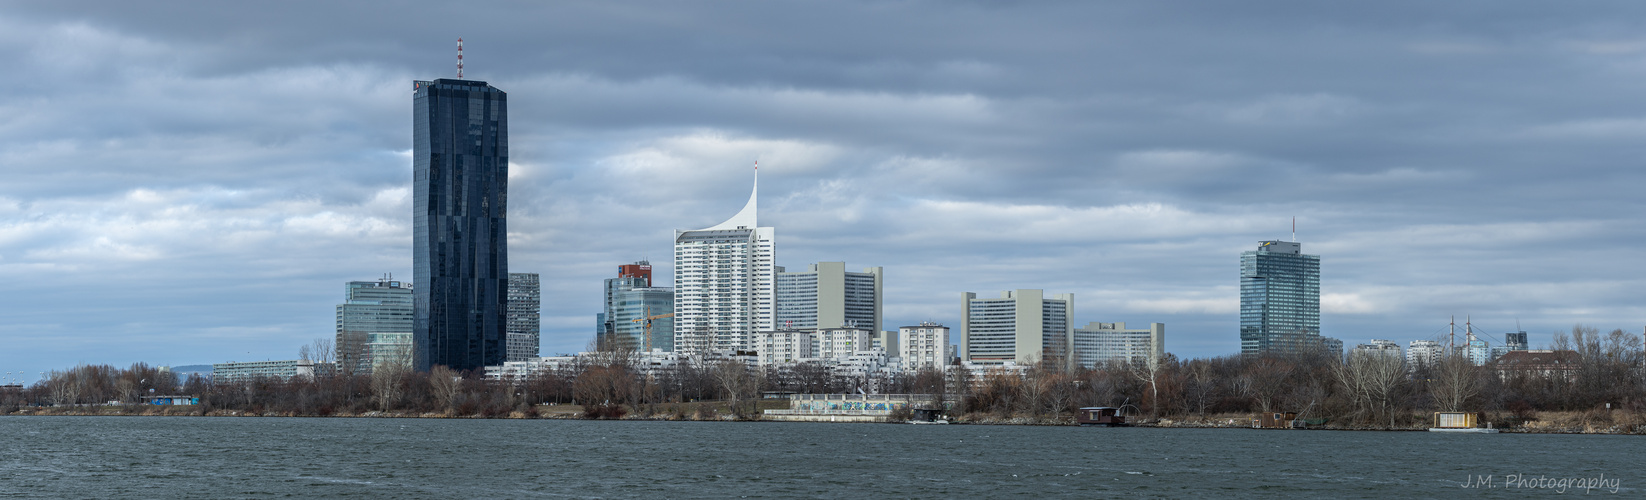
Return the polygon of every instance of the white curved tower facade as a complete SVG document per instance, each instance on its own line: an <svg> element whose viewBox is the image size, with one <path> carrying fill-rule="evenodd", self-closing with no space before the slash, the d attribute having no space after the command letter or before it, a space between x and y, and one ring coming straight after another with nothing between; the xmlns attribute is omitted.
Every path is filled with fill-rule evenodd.
<svg viewBox="0 0 1646 500"><path fill-rule="evenodd" d="M705 229L677 231L674 249L674 307L675 349L685 355L702 355L710 351L754 351L755 331L772 330L775 320L775 230L771 227L758 227L757 220L758 169L749 201L742 210L726 221Z"/></svg>

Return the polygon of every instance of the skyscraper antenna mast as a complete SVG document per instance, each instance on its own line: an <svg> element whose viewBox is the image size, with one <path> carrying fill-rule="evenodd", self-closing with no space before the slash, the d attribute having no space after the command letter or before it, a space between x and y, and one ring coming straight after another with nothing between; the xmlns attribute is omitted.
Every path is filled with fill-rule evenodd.
<svg viewBox="0 0 1646 500"><path fill-rule="evenodd" d="M457 79L462 79L464 76L463 46L463 42L462 38L458 38L457 43Z"/></svg>
<svg viewBox="0 0 1646 500"><path fill-rule="evenodd" d="M1292 223L1292 230L1293 242L1297 242L1296 229L1296 217L1294 216Z"/></svg>

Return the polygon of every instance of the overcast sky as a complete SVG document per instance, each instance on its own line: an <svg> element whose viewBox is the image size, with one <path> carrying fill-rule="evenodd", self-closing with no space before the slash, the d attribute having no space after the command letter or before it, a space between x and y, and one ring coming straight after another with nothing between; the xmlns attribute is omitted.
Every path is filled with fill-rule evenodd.
<svg viewBox="0 0 1646 500"><path fill-rule="evenodd" d="M1191 358L1237 353L1238 255L1264 239L1289 239L1294 215L1305 253L1321 255L1322 332L1353 345L1376 337L1405 342L1442 335L1451 314L1498 334L1521 326L1538 346L1575 323L1639 332L1646 325L1643 188L1646 184L1646 6L1635 2L1311 2L742 2L418 3L387 7L365 2L0 2L0 372L38 372L85 363L188 364L294 358L300 344L331 336L345 281L411 276L411 81L455 76L455 39L465 38L468 78L490 82L510 94L510 270L543 275L543 353L574 352L591 341L602 283L621 264L649 258L667 285L673 231L717 224L743 207L756 158L762 164L761 224L776 227L779 266L845 260L849 269L884 265L887 327L929 320L958 326L961 293L1030 288L1075 295L1075 322L1167 323L1167 351Z"/></svg>

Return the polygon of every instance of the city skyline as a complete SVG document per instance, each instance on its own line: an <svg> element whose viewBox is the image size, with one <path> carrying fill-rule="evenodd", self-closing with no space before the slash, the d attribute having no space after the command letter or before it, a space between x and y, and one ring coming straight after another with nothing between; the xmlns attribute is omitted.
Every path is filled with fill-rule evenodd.
<svg viewBox="0 0 1646 500"><path fill-rule="evenodd" d="M1646 7L1614 2L1578 12L1557 5L1507 4L1491 13L1418 3L1327 7L1281 2L1265 10L1226 5L987 6L913 2L899 5L807 4L726 10L659 4L654 18L614 5L432 7L434 12L391 12L346 5L319 19L290 4L214 9L182 5L10 5L0 9L0 38L21 77L1 82L0 275L8 284L0 294L0 371L40 372L85 363L187 364L293 358L298 346L335 335L336 285L383 275L413 276L408 81L455 76L455 40L466 38L469 79L491 81L511 94L510 269L542 275L542 353L582 351L611 266L650 259L660 284L672 281L671 232L715 224L744 201L748 165L759 159L767 194L761 222L783 232L777 267L841 261L884 267L884 327L960 322L956 292L1031 289L1073 293L1081 304L1072 320L1170 325L1170 352L1186 358L1238 353L1238 254L1260 240L1285 238L1295 215L1301 239L1321 258L1321 333L1352 346L1375 338L1406 342L1443 335L1448 316L1469 317L1498 344L1502 333L1525 330L1534 349L1574 323L1638 331L1645 323L1638 186L1646 179L1632 146L1646 129L1646 107L1632 87L1646 59L1636 20Z"/></svg>

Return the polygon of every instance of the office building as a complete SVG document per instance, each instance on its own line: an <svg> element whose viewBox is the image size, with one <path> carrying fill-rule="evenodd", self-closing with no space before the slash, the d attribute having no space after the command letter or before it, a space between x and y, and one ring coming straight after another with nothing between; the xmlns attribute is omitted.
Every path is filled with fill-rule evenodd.
<svg viewBox="0 0 1646 500"><path fill-rule="evenodd" d="M674 282L674 334L690 346L706 341L708 349L725 352L753 350L755 332L775 330L775 228L758 226L757 217L758 176L744 209L720 224L697 230L676 231Z"/></svg>
<svg viewBox="0 0 1646 500"><path fill-rule="evenodd" d="M1241 287L1240 328L1241 352L1248 355L1297 352L1334 343L1320 339L1319 304L1319 256L1301 254L1301 244L1296 242L1262 241L1256 250L1241 253ZM1341 355L1341 340L1336 340L1337 352Z"/></svg>
<svg viewBox="0 0 1646 500"><path fill-rule="evenodd" d="M525 361L538 357L540 346L540 309L541 297L539 275L535 273L509 273L508 288L506 307L507 312L506 325L506 361Z"/></svg>
<svg viewBox="0 0 1646 500"><path fill-rule="evenodd" d="M1057 360L1064 365L1072 366L1073 362L1065 353L1073 341L1073 294L1059 294L1050 299L1046 298L1043 290L1030 289L1001 292L1000 298L977 298L976 293L962 293L961 354L963 360L972 364L985 366L1012 363L1019 365L1031 365L1044 360Z"/></svg>
<svg viewBox="0 0 1646 500"><path fill-rule="evenodd" d="M375 362L370 344L373 335L402 334L409 337L413 330L413 288L411 283L395 281L389 275L378 281L352 281L345 284L345 302L336 306L335 324L336 328L335 345L337 366L346 373L368 375Z"/></svg>
<svg viewBox="0 0 1646 500"><path fill-rule="evenodd" d="M899 328L894 350L887 350L902 360L904 370L913 371L927 369L944 369L949 363L949 328L941 324L930 322L923 322L915 326L904 326Z"/></svg>
<svg viewBox="0 0 1646 500"><path fill-rule="evenodd" d="M605 286L603 322L597 340L599 346L613 346L644 351L661 350L669 353L675 350L674 333L674 294L670 288L652 287L651 266L648 261L639 261L633 264L619 266L618 277L605 279Z"/></svg>
<svg viewBox="0 0 1646 500"><path fill-rule="evenodd" d="M1152 366L1164 356L1164 323L1150 323L1148 328L1128 329L1124 322L1111 323L1091 322L1084 327L1074 329L1075 362L1081 366L1092 368L1110 364L1146 364Z"/></svg>
<svg viewBox="0 0 1646 500"><path fill-rule="evenodd" d="M821 328L855 327L881 331L881 297L883 268L870 267L861 272L846 272L844 262L821 262L809 265L807 271L785 272L780 268L776 275L776 292L775 305L776 327L809 330Z"/></svg>
<svg viewBox="0 0 1646 500"><path fill-rule="evenodd" d="M373 371L387 365L391 365L404 369L411 369L413 360L413 334L409 331L403 332L382 332L370 333L367 337L367 351Z"/></svg>
<svg viewBox="0 0 1646 500"><path fill-rule="evenodd" d="M413 258L415 290L414 363L419 372L441 365L460 371L501 364L506 356L508 269L506 213L508 166L508 129L506 93L481 81L441 79L414 82L413 192Z"/></svg>

